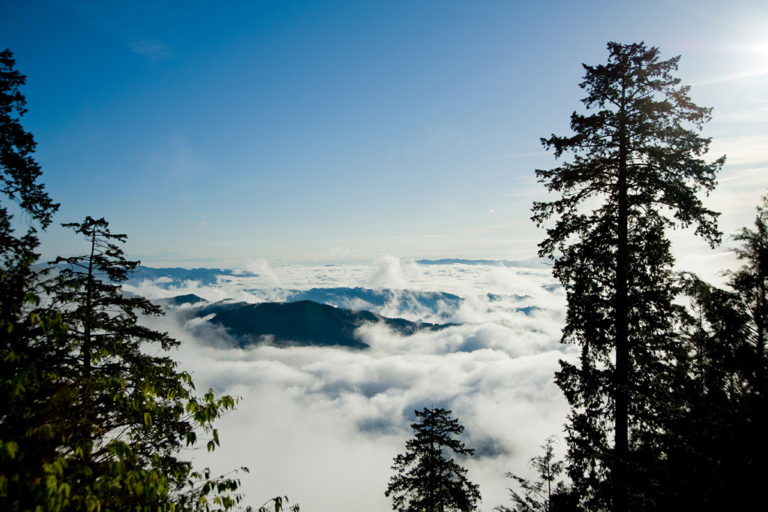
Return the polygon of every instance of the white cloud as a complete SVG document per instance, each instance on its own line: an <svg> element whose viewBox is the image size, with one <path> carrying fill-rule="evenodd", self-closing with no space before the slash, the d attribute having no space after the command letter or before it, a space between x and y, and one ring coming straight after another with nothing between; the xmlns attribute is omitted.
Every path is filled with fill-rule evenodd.
<svg viewBox="0 0 768 512"><path fill-rule="evenodd" d="M213 389L243 397L237 411L224 417L219 426L223 444L213 455L195 452L196 461L221 473L245 464L252 472L241 476L249 504L258 506L268 497L285 494L308 510L391 510L391 503L383 495L390 477L392 460L411 435L412 410L430 405L450 407L466 428L466 444L478 450L478 455L465 463L484 496L483 511L507 501L505 471L527 472L527 460L538 453L545 436L560 432L568 408L552 377L560 358L573 358L573 348L558 344L565 306L561 290L541 287L553 283L546 271L478 265L418 265L387 256L373 265L333 267L280 266L273 269L285 286L301 285L303 289L321 286L363 286L371 282L419 291L447 291L465 298L458 309L445 308L460 325L405 337L378 325L362 327L358 333L372 348L364 351L303 347L282 349L271 346L223 349L225 334L215 329L188 329L172 317L148 320L184 342L174 356L192 373L199 390ZM213 290L262 298L274 292L253 289L262 279L237 276L211 287L187 286L203 296L214 296ZM251 270L269 269L258 262ZM395 309L395 304L382 306L382 310ZM150 283L144 283L142 290L149 291Z"/></svg>
<svg viewBox="0 0 768 512"><path fill-rule="evenodd" d="M751 70L717 76L695 83L694 86L701 86L725 83L726 82L739 81L768 76L768 69L751 69Z"/></svg>
<svg viewBox="0 0 768 512"><path fill-rule="evenodd" d="M401 265L400 259L394 256L388 255L378 258L377 263L378 267L370 277L369 284L374 288L382 288L401 289L406 288L408 282Z"/></svg>
<svg viewBox="0 0 768 512"><path fill-rule="evenodd" d="M764 107L755 107L748 110L717 115L718 120L737 122L741 123L748 122L755 122L762 123L768 121L768 108Z"/></svg>
<svg viewBox="0 0 768 512"><path fill-rule="evenodd" d="M726 155L726 163L727 167L749 165L753 166L760 165L764 166L768 161L768 136L764 135L745 135L736 137L719 137L712 140L709 153L713 157L718 157L722 155Z"/></svg>
<svg viewBox="0 0 768 512"><path fill-rule="evenodd" d="M258 275L264 278L271 286L280 287L281 283L280 279L275 271L270 266L268 261L262 257L257 259L253 259L246 263L245 267L247 271Z"/></svg>

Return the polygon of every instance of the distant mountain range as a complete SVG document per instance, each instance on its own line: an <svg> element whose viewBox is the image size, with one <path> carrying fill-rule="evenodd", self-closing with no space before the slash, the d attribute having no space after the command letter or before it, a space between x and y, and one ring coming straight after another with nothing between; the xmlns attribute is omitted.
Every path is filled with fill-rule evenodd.
<svg viewBox="0 0 768 512"><path fill-rule="evenodd" d="M443 320L447 320L459 307L463 299L459 296L443 292L427 292L411 290L372 289L364 288L334 287L336 288L314 288L307 290L290 290L286 298L286 302L294 302L308 300L347 309L358 310L379 311L386 308L388 314L399 316L436 316Z"/></svg>
<svg viewBox="0 0 768 512"><path fill-rule="evenodd" d="M190 304L194 307L183 310L185 318L203 318L210 324L223 327L239 347L268 343L279 347L300 346L344 347L354 349L365 349L370 347L355 336L355 330L367 323L379 323L404 336L411 335L422 330L440 330L452 324L434 324L389 318L367 311L358 311L330 306L307 300L282 303L267 302L254 304L241 302L220 302L196 306L205 299L190 294L161 301L173 305Z"/></svg>
<svg viewBox="0 0 768 512"><path fill-rule="evenodd" d="M139 266L129 275L129 281L134 282L139 282L145 280L155 281L160 280L156 285L166 289L172 286L178 286L182 285L184 281L198 281L202 285L215 285L218 281L219 277L224 276L256 277L256 274L240 272L235 272L231 270L215 268L195 268L191 269L179 268L156 268L143 266Z"/></svg>
<svg viewBox="0 0 768 512"><path fill-rule="evenodd" d="M238 347L267 343L281 347L300 345L365 349L370 347L354 333L363 325L369 323L383 324L400 335L407 336L423 330L436 330L457 324L449 323L455 318L465 299L451 293L410 290L375 289L356 287L333 287L302 290L276 290L243 289L253 294L255 300L278 300L282 301L253 303L226 301L211 303L194 294L181 295L157 301L185 321L194 319L203 320L186 324L195 325L194 329L203 330L209 325L224 328ZM140 266L131 276L130 281L137 282L149 280L155 285L167 289L182 287L185 281L196 281L202 285L211 286L229 278L257 276L216 268L154 268ZM490 264L516 266L514 262L505 262L494 260L468 260L445 259L441 260L419 260L424 265L457 264ZM517 302L530 298L524 295L504 296L488 293L489 303L502 302L507 296ZM515 310L529 316L539 308L520 304ZM422 322L414 319L427 319L436 323Z"/></svg>
<svg viewBox="0 0 768 512"><path fill-rule="evenodd" d="M257 277L259 274L216 268L196 268L188 269L177 267L171 267L159 268L143 266L139 266L129 275L129 282L139 282L144 280L159 281L154 284L167 289L173 286L180 286L185 281L197 281L202 285L215 285L221 277ZM487 265L526 268L548 268L552 265L547 259L533 258L525 260L503 260L445 258L443 259L420 259L415 262L421 265L451 265L455 264L470 265Z"/></svg>
<svg viewBox="0 0 768 512"><path fill-rule="evenodd" d="M441 259L420 259L415 262L421 265L451 265L455 264L470 265L487 265L526 268L551 268L552 264L549 260L541 258L532 258L524 260L499 260L477 259L468 259L445 258Z"/></svg>
<svg viewBox="0 0 768 512"><path fill-rule="evenodd" d="M160 299L156 301L162 304L170 305L174 306L191 305L202 303L206 303L207 301L201 297L194 294L187 294L165 299Z"/></svg>

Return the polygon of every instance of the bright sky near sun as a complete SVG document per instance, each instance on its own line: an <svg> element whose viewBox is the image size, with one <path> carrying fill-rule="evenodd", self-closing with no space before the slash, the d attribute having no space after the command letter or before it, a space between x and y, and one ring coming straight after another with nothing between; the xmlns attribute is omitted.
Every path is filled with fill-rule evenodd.
<svg viewBox="0 0 768 512"><path fill-rule="evenodd" d="M570 112L580 108L582 64L605 63L607 41L644 42L661 48L663 59L682 54L678 76L691 85L694 102L715 109L704 134L713 138L711 158L728 154L720 188L707 204L723 213L721 227L727 233L750 221L768 178L768 1L605 1L255 1L251 2L69 1L26 0L0 3L0 47L13 50L19 71L27 75L25 127L35 134L46 187L61 207L58 222L73 222L87 215L107 218L116 231L129 234L128 253L150 265L239 266L251 258L266 258L273 262L362 260L384 254L413 258L453 257L514 259L532 257L542 234L529 220L531 201L546 197L532 170L555 166L553 157L542 150L539 137L567 133ZM69 235L53 229L46 237L45 256L82 250Z"/></svg>

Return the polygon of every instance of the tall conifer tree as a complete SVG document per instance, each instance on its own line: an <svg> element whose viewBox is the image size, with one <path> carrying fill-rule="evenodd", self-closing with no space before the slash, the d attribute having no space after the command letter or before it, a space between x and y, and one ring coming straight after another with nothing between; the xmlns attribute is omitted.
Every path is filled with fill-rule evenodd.
<svg viewBox="0 0 768 512"><path fill-rule="evenodd" d="M24 129L20 119L26 112L26 101L21 89L27 78L15 69L15 59L8 49L0 53L0 328L11 333L7 326L12 325L23 328L18 322L26 293L26 285L31 280L33 273L30 267L37 257L35 251L38 245L37 228L46 229L59 205L54 203L39 180L43 172L33 157L36 145L33 135ZM9 203L15 203L17 210L32 221L24 230L24 219L14 218Z"/></svg>
<svg viewBox="0 0 768 512"><path fill-rule="evenodd" d="M10 50L0 51L0 405L0 502L0 509L13 510L6 498L14 487L23 486L26 495L45 487L42 465L51 461L46 455L56 456L48 435L50 423L45 420L47 400L59 386L48 377L55 371L60 351L56 345L39 341L42 335L56 330L61 324L56 311L42 311L35 306L39 303L39 290L35 285L37 274L33 267L37 258L38 230L48 227L58 207L52 200L39 180L42 171L33 157L36 145L33 135L24 129L21 120L26 111L26 102L21 90L27 79L15 67L15 61Z"/></svg>
<svg viewBox="0 0 768 512"><path fill-rule="evenodd" d="M675 342L672 261L666 229L695 225L697 233L714 246L719 240L715 213L704 207L697 193L711 191L724 158L708 163L702 159L710 142L698 134L711 112L692 103L688 89L673 75L680 57L660 61L658 48L609 42L607 65L587 66L581 87L588 95L582 100L589 113L571 115L572 136L552 136L541 141L558 158L569 154L572 160L550 170L536 170L537 176L550 192L560 193L560 199L533 204L533 221L547 225L547 237L540 245L540 255L554 259L554 272L566 289L569 307L562 341L582 346L579 364L563 363L556 377L571 406L568 428L570 475L589 508L622 511L641 508L653 483L652 469L659 456L653 437L661 429L658 408L664 403L665 383L669 381L678 346Z"/></svg>
<svg viewBox="0 0 768 512"><path fill-rule="evenodd" d="M163 510L210 512L235 508L239 501L237 478L211 476L209 470L195 471L180 451L197 446L197 433L206 434L206 448L213 451L220 441L212 423L235 404L230 396L217 397L212 391L196 397L191 379L165 352L179 343L163 333L146 328L138 321L142 315L160 315L160 309L142 297L124 296L119 285L139 263L125 259L121 245L127 237L111 233L105 219L86 218L83 222L66 225L87 238L87 254L56 260L55 276L43 282L51 269L36 271L38 230L47 228L58 208L39 181L42 171L33 158L35 138L21 126L20 118L25 112L25 100L20 90L26 78L17 71L11 51L0 52L0 405L0 511ZM260 512L285 510L287 498L278 496L256 509ZM148 353L146 344L156 344L162 353ZM22 219L13 219L13 209L24 214ZM299 511L298 504L286 510Z"/></svg>
<svg viewBox="0 0 768 512"><path fill-rule="evenodd" d="M211 389L201 397L195 395L192 380L166 352L180 343L166 334L148 328L140 322L141 316L161 315L161 309L144 298L122 294L121 285L139 262L127 260L122 249L126 235L112 233L106 220L88 217L80 223L63 224L85 238L85 250L81 255L57 258L54 277L44 283L51 307L61 313L62 327L54 335L54 343L60 347L56 374L52 376L61 389L48 400L55 405L53 440L57 456L45 477L56 486L47 485L47 501L56 499L60 510L100 509L167 510L228 510L239 502L237 479L212 477L208 471L194 472L191 462L180 456L181 448L197 446L199 432L206 434L206 447L211 452L219 443L218 431L212 425L222 412L234 408L235 400L228 396L217 397Z"/></svg>

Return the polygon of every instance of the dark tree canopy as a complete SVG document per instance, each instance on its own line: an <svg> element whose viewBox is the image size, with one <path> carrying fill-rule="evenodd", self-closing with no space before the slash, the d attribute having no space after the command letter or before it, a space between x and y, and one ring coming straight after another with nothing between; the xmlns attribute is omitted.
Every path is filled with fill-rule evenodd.
<svg viewBox="0 0 768 512"><path fill-rule="evenodd" d="M49 510L215 510L232 508L239 500L236 479L212 477L208 471L196 472L189 461L179 457L182 449L198 444L198 434L203 433L208 451L219 445L218 433L212 424L223 412L235 406L233 397L216 397L212 390L198 398L190 377L165 353L179 342L140 323L141 315L160 315L160 309L142 297L125 297L119 286L136 263L125 259L121 246L126 236L111 233L107 221L88 217L83 222L65 225L86 238L84 255L56 259L53 277L44 282L45 302L30 313L42 319L53 311L57 314L49 329L41 329L20 351L6 354L31 360L25 385L10 391L10 408L2 420L2 462L0 497L4 510L33 510L37 505Z"/></svg>
<svg viewBox="0 0 768 512"><path fill-rule="evenodd" d="M10 50L5 50L0 53L0 191L9 199L16 202L23 211L27 213L44 228L51 223L53 215L58 207L45 192L44 187L38 180L42 173L40 167L32 157L36 147L33 135L24 130L19 118L26 112L25 99L20 90L27 78L15 69L15 61ZM4 207L1 215L5 217L9 214Z"/></svg>
<svg viewBox="0 0 768 512"><path fill-rule="evenodd" d="M191 379L167 354L179 341L141 325L142 317L162 314L159 308L141 297L123 295L121 284L139 263L127 260L121 247L127 236L112 233L106 220L88 217L80 223L64 224L86 240L80 256L61 257L42 271L35 270L38 229L48 227L57 208L38 181L42 172L32 157L36 142L18 121L25 111L25 99L19 90L26 78L14 69L12 54L6 50L0 56L0 405L0 511L208 511L234 509L240 500L238 480L229 476L213 477L208 469L196 471L182 453L203 443L210 452L220 444L214 422L222 413L235 407L235 400L228 396L217 397L212 390L198 397ZM288 498L277 497L256 509L260 512L284 510ZM9 200L24 219L11 219ZM29 222L25 233L22 220Z"/></svg>
<svg viewBox="0 0 768 512"><path fill-rule="evenodd" d="M22 127L21 118L25 111L25 99L20 90L27 78L15 69L15 61L9 49L0 52L0 331L6 333L8 347L14 343L14 339L23 337L30 326L24 317L23 308L28 298L28 283L34 279L34 273L31 267L37 258L36 250L38 245L37 227L44 228L49 225L58 207L50 198L39 181L41 169L32 156L36 146L34 137ZM10 209L12 203L17 211L28 219L14 219ZM24 220L31 220L32 224L23 233Z"/></svg>
<svg viewBox="0 0 768 512"><path fill-rule="evenodd" d="M753 229L745 227L735 235L734 239L742 245L736 249L739 260L744 261L744 265L731 275L730 283L733 289L739 292L743 310L749 314L749 324L747 338L754 347L756 357L763 362L765 358L766 330L768 326L768 195L762 198L762 203L758 206ZM758 379L762 380L766 379L766 368L757 367Z"/></svg>
<svg viewBox="0 0 768 512"><path fill-rule="evenodd" d="M739 244L735 250L744 264L730 275L729 288L722 289L712 286L689 274L683 276L684 287L692 306L686 322L685 341L688 347L688 358L681 362L674 388L674 400L677 405L668 434L668 469L661 475L668 495L669 509L736 510L751 508L762 499L763 467L768 455L768 440L765 435L768 425L768 384L765 379L768 365L764 344L764 331L768 315L765 292L768 281L767 253L768 243L768 205L765 198L758 210L753 229L743 228L734 238Z"/></svg>
<svg viewBox="0 0 768 512"><path fill-rule="evenodd" d="M533 221L547 227L547 236L540 246L540 255L554 259L554 273L567 289L568 309L562 342L579 344L582 349L579 364L564 363L556 378L571 406L568 428L569 475L588 508L622 510L641 507L653 480L654 463L662 456L654 445L654 436L662 430L659 413L676 359L682 356L676 343L673 262L666 233L668 228L695 226L696 232L713 245L719 241L715 212L706 208L697 194L711 191L724 157L710 164L703 159L710 141L698 134L711 112L692 103L688 91L674 75L679 57L661 61L659 49L642 44L608 43L608 63L596 66L584 65L585 114L574 112L571 117L572 136L551 136L541 142L559 158L569 154L570 160L551 170L536 170L540 181L560 198L533 204Z"/></svg>
<svg viewBox="0 0 768 512"><path fill-rule="evenodd" d="M470 482L466 476L467 470L459 465L452 457L448 458L448 451L460 456L471 456L475 451L468 448L458 438L464 429L448 410L440 408L425 408L420 411L414 411L418 421L411 425L415 433L415 437L406 441L406 452L397 456L392 467L396 474L391 477L385 496L392 498L394 509L400 512L443 512L452 510L464 512L475 510L480 497L478 486Z"/></svg>
<svg viewBox="0 0 768 512"><path fill-rule="evenodd" d="M55 343L40 343L36 341L57 331L61 327L60 316L54 311L43 311L38 306L40 301L36 284L37 274L32 267L38 256L35 251L38 245L37 228L49 225L57 208L39 182L40 168L32 157L35 147L34 137L22 127L20 119L25 112L25 100L20 90L26 79L14 68L15 62L10 51L6 50L0 53L0 402L0 496L3 509L14 510L5 499L27 464L42 465L37 455L47 448L46 436L52 424L39 420L54 406L47 400L57 390L57 385L45 376L54 371L61 351ZM14 208L26 219L13 219L10 208ZM25 220L30 221L25 233L22 228ZM30 478L23 485L35 486Z"/></svg>

